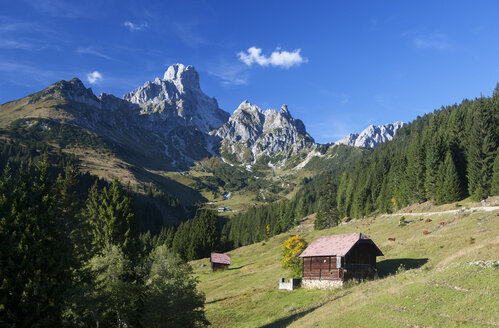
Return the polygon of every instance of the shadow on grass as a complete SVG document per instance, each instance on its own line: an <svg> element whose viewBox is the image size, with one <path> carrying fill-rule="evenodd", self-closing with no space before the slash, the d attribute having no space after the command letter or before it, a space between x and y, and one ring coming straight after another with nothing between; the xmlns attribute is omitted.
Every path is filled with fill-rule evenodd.
<svg viewBox="0 0 499 328"><path fill-rule="evenodd" d="M291 323L312 312L328 303L335 301L346 296L350 294L350 292L345 292L344 294L336 296L317 305L309 309L296 313L293 314L289 316L278 320L269 324L261 326L260 328L273 328L286 327L291 324Z"/></svg>
<svg viewBox="0 0 499 328"><path fill-rule="evenodd" d="M278 320L269 324L261 326L260 328L274 328L285 327L289 325L294 321L297 320L302 317L322 306L324 304L321 304L306 310L296 313L284 318Z"/></svg>
<svg viewBox="0 0 499 328"><path fill-rule="evenodd" d="M222 298L213 300L208 302L205 302L205 304L211 304L227 300L235 297L233 296L229 296Z"/></svg>
<svg viewBox="0 0 499 328"><path fill-rule="evenodd" d="M239 266L240 267L230 267L227 269L225 270L238 270L244 267L254 264L254 263L255 262L251 263Z"/></svg>
<svg viewBox="0 0 499 328"><path fill-rule="evenodd" d="M377 267L378 273L379 278L383 278L390 275L395 274L399 268L399 267L403 266L404 269L407 270L419 268L428 262L428 258L412 259L414 258L401 258L397 259L390 259L381 261L377 263Z"/></svg>

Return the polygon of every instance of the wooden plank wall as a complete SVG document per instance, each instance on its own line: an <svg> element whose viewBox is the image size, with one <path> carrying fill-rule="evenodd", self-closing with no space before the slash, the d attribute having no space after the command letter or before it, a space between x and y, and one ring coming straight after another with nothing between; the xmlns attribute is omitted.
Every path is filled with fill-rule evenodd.
<svg viewBox="0 0 499 328"><path fill-rule="evenodd" d="M336 256L326 256L324 257L309 257L303 258L303 278L315 279L330 280L340 280L342 277L342 269L337 269Z"/></svg>
<svg viewBox="0 0 499 328"><path fill-rule="evenodd" d="M227 264L215 263L211 263L211 264L212 271L223 270L221 269L226 269L230 266Z"/></svg>

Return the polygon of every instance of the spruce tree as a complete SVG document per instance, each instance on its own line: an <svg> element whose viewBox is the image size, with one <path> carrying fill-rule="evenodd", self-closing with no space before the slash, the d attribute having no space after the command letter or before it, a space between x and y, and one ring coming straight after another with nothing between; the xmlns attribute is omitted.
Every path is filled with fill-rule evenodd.
<svg viewBox="0 0 499 328"><path fill-rule="evenodd" d="M499 195L499 151L497 151L496 154L493 166L493 170L492 181L491 183L492 187L491 191L492 195Z"/></svg>
<svg viewBox="0 0 499 328"><path fill-rule="evenodd" d="M441 166L439 172L439 179L437 185L436 197L435 201L440 204L445 203L453 202L459 200L461 197L461 189L460 180L451 153L448 151L444 162Z"/></svg>
<svg viewBox="0 0 499 328"><path fill-rule="evenodd" d="M198 234L193 238L198 238L198 253L196 258L208 257L210 253L217 250L219 246L220 240L220 234L219 221L217 215L212 211L205 211L199 215L195 221L197 227Z"/></svg>
<svg viewBox="0 0 499 328"><path fill-rule="evenodd" d="M180 224L176 231L173 241L172 246L172 250L180 256L183 260L188 261L188 250L190 246L191 224L189 220Z"/></svg>
<svg viewBox="0 0 499 328"><path fill-rule="evenodd" d="M489 104L482 98L474 102L473 123L471 131L470 142L468 150L468 176L469 184L468 186L469 192L473 199L478 200L483 199L490 195L492 186L491 184L493 169L493 164L497 148L497 143L494 124L495 120L492 114L492 110L488 108Z"/></svg>
<svg viewBox="0 0 499 328"><path fill-rule="evenodd" d="M404 191L404 195L410 202L421 202L426 200L424 187L425 177L425 165L424 161L425 157L424 147L419 136L420 135L415 135L409 148L407 158L406 179Z"/></svg>
<svg viewBox="0 0 499 328"><path fill-rule="evenodd" d="M116 245L122 248L125 254L133 259L137 254L138 249L137 242L138 237L137 234L134 210L133 210L131 197L122 190L117 179L114 179L110 187L104 187L100 192L95 184L91 189L87 201L87 210L86 214L93 229L94 245L96 251L102 250L107 244Z"/></svg>
<svg viewBox="0 0 499 328"><path fill-rule="evenodd" d="M439 167L442 162L443 158L443 144L442 140L440 136L434 136L431 141L427 148L425 164L425 175L426 173L425 181L425 185L426 197L429 199L435 199L436 190L436 186L438 178L438 173Z"/></svg>

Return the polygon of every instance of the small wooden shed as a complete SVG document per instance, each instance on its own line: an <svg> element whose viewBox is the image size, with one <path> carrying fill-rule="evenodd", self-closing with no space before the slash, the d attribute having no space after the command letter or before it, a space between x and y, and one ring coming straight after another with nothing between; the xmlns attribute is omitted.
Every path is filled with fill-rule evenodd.
<svg viewBox="0 0 499 328"><path fill-rule="evenodd" d="M335 235L321 237L313 241L300 256L302 259L302 265L303 273L302 286L306 288L314 288L325 289L343 286L344 281L351 279L362 279L373 278L377 276L376 261L376 256L384 256L381 251L370 238L361 233L351 233L353 234Z"/></svg>
<svg viewBox="0 0 499 328"><path fill-rule="evenodd" d="M211 265L211 269L212 271L216 271L222 269L227 269L231 263L231 258L230 254L216 253L211 253L210 259Z"/></svg>

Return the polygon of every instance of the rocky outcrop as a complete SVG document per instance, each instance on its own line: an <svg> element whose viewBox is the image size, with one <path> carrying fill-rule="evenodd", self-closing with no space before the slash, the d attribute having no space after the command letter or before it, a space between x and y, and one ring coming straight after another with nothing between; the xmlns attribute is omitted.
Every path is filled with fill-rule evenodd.
<svg viewBox="0 0 499 328"><path fill-rule="evenodd" d="M283 105L281 109L277 111L270 109L263 111L257 106L244 101L234 112L227 122L221 127L211 133L221 139L220 154L227 155L241 163L248 164L254 163L260 156L265 155L270 157L276 154L285 155L283 159L297 153L297 152L314 143L313 138L308 134L302 121L292 117L286 105Z"/></svg>
<svg viewBox="0 0 499 328"><path fill-rule="evenodd" d="M140 106L140 114L148 114L150 120L155 120L162 121L175 119L178 124L194 127L203 132L208 132L219 127L226 122L230 115L218 107L218 104L215 98L210 98L201 91L199 81L199 76L193 66L185 66L181 64L176 64L169 67L165 73L163 79L156 78L154 81L148 81L142 86L124 95L123 99Z"/></svg>
<svg viewBox="0 0 499 328"><path fill-rule="evenodd" d="M371 125L359 134L351 134L335 142L335 144L341 144L358 147L374 148L379 144L389 140L392 140L398 129L399 129L406 124L402 122L396 122L392 124L391 123L383 125L377 126Z"/></svg>

